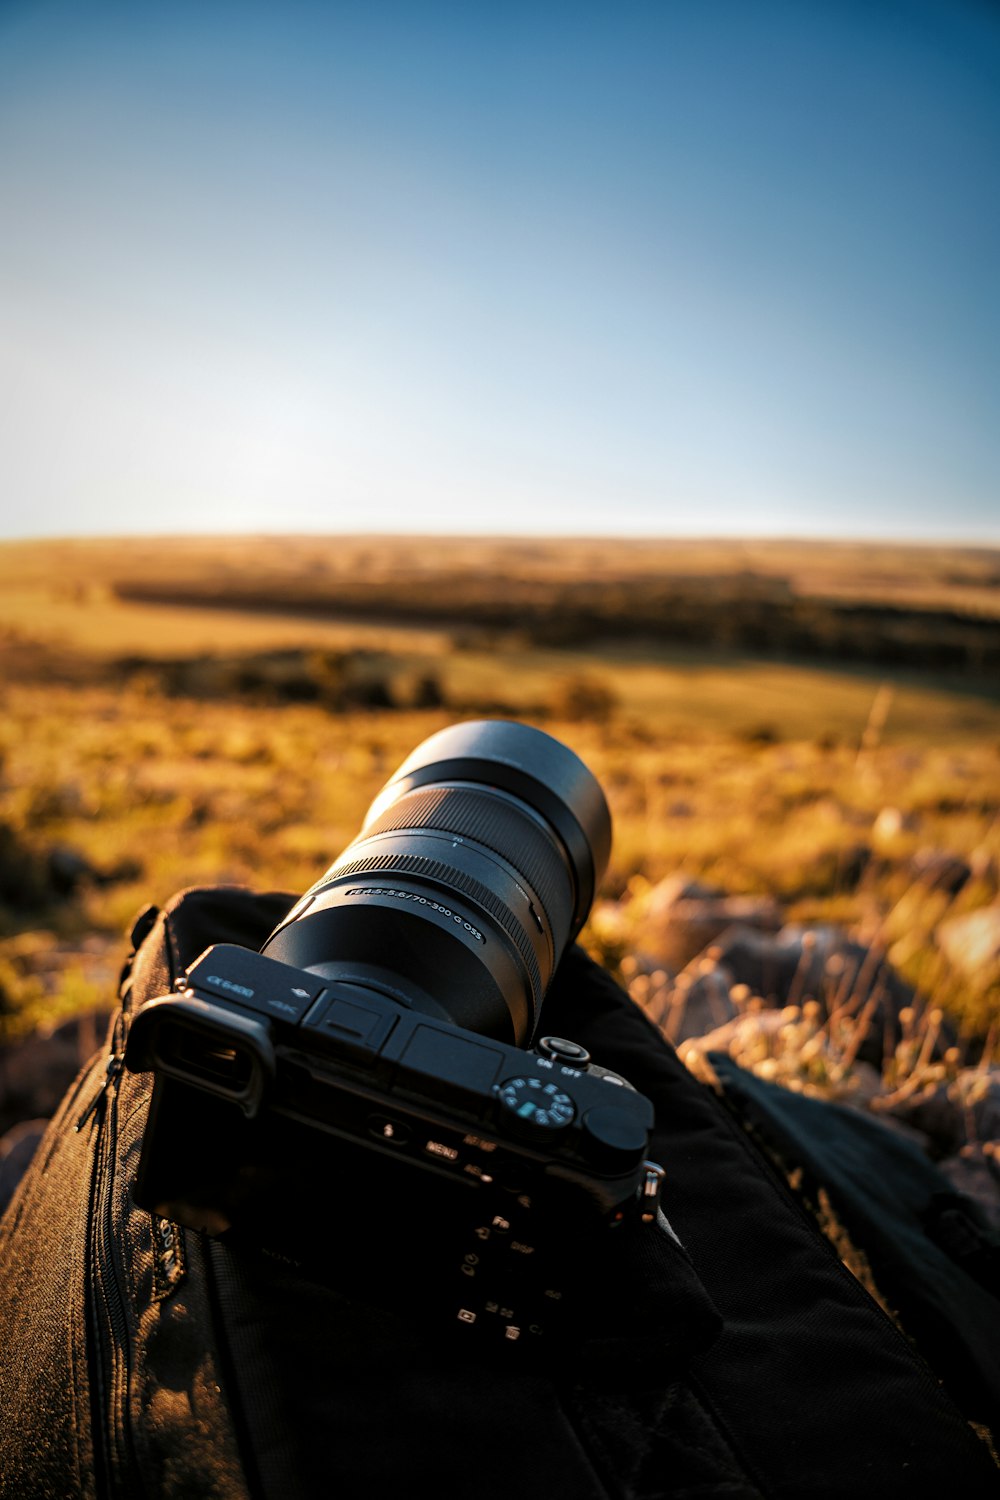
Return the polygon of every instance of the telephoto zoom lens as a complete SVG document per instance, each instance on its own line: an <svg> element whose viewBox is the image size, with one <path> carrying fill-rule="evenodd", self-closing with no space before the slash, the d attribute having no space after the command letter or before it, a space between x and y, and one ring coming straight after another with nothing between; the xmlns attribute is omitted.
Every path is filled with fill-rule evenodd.
<svg viewBox="0 0 1000 1500"><path fill-rule="evenodd" d="M542 1001L561 954L583 926L610 854L611 818L600 784L579 758L563 744L535 728L511 721L474 721L453 726L430 737L400 766L373 802L360 834L294 908L262 947L266 955L330 979L383 993L409 1007L501 1041L526 1047L534 1034Z"/></svg>

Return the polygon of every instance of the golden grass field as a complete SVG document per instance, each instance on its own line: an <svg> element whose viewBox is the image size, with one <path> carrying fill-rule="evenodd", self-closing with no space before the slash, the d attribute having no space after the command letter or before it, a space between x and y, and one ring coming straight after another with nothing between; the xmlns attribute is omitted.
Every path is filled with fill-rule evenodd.
<svg viewBox="0 0 1000 1500"><path fill-rule="evenodd" d="M561 542L298 537L26 543L0 546L0 659L4 662L0 758L0 999L8 1033L112 997L124 927L138 906L190 883L233 881L294 891L308 886L354 834L372 794L417 741L455 719L485 713L527 718L572 745L603 781L615 820L615 849L600 900L617 906L620 922L592 924L587 940L613 965L642 947L644 905L651 884L679 870L733 893L773 893L789 921L838 922L867 941L880 941L906 976L968 1029L983 1035L999 1010L996 970L972 973L949 962L935 937L946 918L997 903L999 851L1000 687L988 674L930 672L880 663L876 643L865 663L799 659L643 636L542 645L469 612L464 622L400 619L398 600L434 600L458 574L486 606L517 588L620 584L666 577L719 594L721 610L745 579L807 599L888 603L906 611L947 611L982 623L1000 618L1000 551L775 543ZM913 858L931 848L964 858L973 874L954 898L920 881ZM51 850L71 850L96 871L62 896L50 888ZM156 588L157 599L124 598L121 585L137 579ZM364 617L350 613L364 584Z"/></svg>

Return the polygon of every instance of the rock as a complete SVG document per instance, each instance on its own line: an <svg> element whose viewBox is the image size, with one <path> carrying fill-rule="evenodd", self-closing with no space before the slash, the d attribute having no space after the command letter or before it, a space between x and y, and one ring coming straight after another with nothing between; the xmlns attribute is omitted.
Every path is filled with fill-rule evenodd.
<svg viewBox="0 0 1000 1500"><path fill-rule="evenodd" d="M949 1094L949 1085L939 1083L931 1085L879 1114L881 1119L892 1119L922 1131L927 1141L928 1154L936 1159L949 1157L958 1152L967 1141L966 1124L962 1108Z"/></svg>
<svg viewBox="0 0 1000 1500"><path fill-rule="evenodd" d="M991 979L1000 976L1000 902L975 911L946 919L937 926L936 938L939 946L954 967L970 977Z"/></svg>
<svg viewBox="0 0 1000 1500"><path fill-rule="evenodd" d="M879 1097L883 1091L882 1078L880 1072L868 1063L856 1062L852 1070L852 1081L854 1086L849 1095L844 1097L841 1101L864 1110L867 1114L873 1100ZM918 1133L913 1131L913 1136Z"/></svg>
<svg viewBox="0 0 1000 1500"><path fill-rule="evenodd" d="M666 1028L667 1037L676 1045L685 1040L713 1032L740 1014L731 996L728 977L716 967L705 973L697 975L689 985L675 984L673 992L676 1002Z"/></svg>
<svg viewBox="0 0 1000 1500"><path fill-rule="evenodd" d="M763 931L776 931L781 923L781 910L776 901L768 896L730 896L706 886L674 876L658 885L651 894L643 932L643 948L655 955L662 966L679 971L735 924Z"/></svg>
<svg viewBox="0 0 1000 1500"><path fill-rule="evenodd" d="M821 999L825 983L825 965L830 954L839 949L843 936L831 928L818 928L808 933L797 927L785 927L776 935L744 927L732 929L717 945L716 962L730 973L733 983L746 985L752 993L779 1007L808 998Z"/></svg>
<svg viewBox="0 0 1000 1500"><path fill-rule="evenodd" d="M0 1215L4 1212L20 1180L30 1163L47 1127L48 1121L44 1119L36 1119L22 1122L8 1130L0 1139Z"/></svg>
<svg viewBox="0 0 1000 1500"><path fill-rule="evenodd" d="M663 919L678 901L705 899L725 899L727 893L721 889L687 877L682 874L675 874L665 878L656 885L649 896L648 910L650 918L655 921Z"/></svg>
<svg viewBox="0 0 1000 1500"><path fill-rule="evenodd" d="M889 1107L885 1114L921 1130L928 1139L928 1152L936 1158L949 1158L967 1147L974 1148L985 1142L1000 1142L1000 1066L990 1069L964 1068L951 1081L935 1083Z"/></svg>
<svg viewBox="0 0 1000 1500"><path fill-rule="evenodd" d="M726 1053L738 1059L741 1053L758 1037L769 1037L780 1030L785 1023L780 1011L766 1011L751 1016L739 1015L711 1031L700 1036L688 1037L677 1049L686 1064L692 1048L704 1056L712 1052Z"/></svg>
<svg viewBox="0 0 1000 1500"><path fill-rule="evenodd" d="M954 1189L972 1199L982 1210L994 1232L1000 1231L1000 1161L995 1153L978 1146L965 1148L962 1152L938 1163L938 1168L948 1179Z"/></svg>
<svg viewBox="0 0 1000 1500"><path fill-rule="evenodd" d="M1000 1144L1000 1064L987 1069L977 1068L964 1069L950 1086L950 1094L958 1101L965 1112L970 1134L970 1143L992 1141Z"/></svg>
<svg viewBox="0 0 1000 1500"><path fill-rule="evenodd" d="M857 1015L875 994L878 999L856 1056L881 1070L887 1044L891 1054L901 1034L898 1018L901 1009L914 1005L915 993L877 951L848 939L840 929L829 927L804 928L790 924L775 935L747 929L735 929L718 940L716 962L728 972L733 983L743 984L777 1008L815 998L826 1015L849 1001ZM933 1055L937 1056L954 1043L956 1033L947 1023L942 1023Z"/></svg>
<svg viewBox="0 0 1000 1500"><path fill-rule="evenodd" d="M898 1137L909 1141L930 1156L927 1137L919 1130L892 1116L881 1113L872 1113L864 1109L862 1102L857 1102L849 1095L840 1097L838 1101L860 1109L871 1119L876 1119L880 1125Z"/></svg>

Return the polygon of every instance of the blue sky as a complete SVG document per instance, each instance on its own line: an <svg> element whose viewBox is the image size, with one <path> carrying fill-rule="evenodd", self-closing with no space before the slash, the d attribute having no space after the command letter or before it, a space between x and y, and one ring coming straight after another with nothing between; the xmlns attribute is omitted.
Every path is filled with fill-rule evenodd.
<svg viewBox="0 0 1000 1500"><path fill-rule="evenodd" d="M295 530L839 535L1000 540L1000 9L974 0L664 0L658 3L355 4L0 2L0 535Z"/></svg>

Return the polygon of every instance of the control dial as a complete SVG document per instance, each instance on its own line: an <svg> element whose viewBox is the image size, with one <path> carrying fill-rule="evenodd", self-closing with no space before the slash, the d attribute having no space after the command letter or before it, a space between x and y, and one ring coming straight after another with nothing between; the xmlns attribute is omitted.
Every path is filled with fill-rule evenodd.
<svg viewBox="0 0 1000 1500"><path fill-rule="evenodd" d="M648 1133L632 1110L610 1104L589 1108L582 1120L584 1149L588 1159L600 1172L619 1173L633 1169L642 1159L648 1147Z"/></svg>
<svg viewBox="0 0 1000 1500"><path fill-rule="evenodd" d="M572 1099L554 1082L535 1076L515 1076L501 1084L498 1091L499 1102L505 1113L512 1117L511 1121L531 1133L544 1136L563 1130L573 1122L576 1112Z"/></svg>

